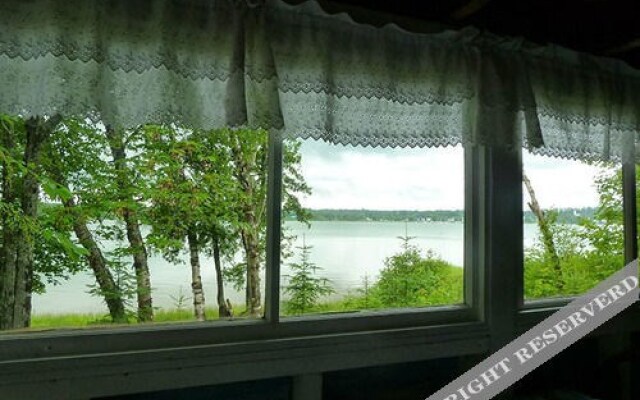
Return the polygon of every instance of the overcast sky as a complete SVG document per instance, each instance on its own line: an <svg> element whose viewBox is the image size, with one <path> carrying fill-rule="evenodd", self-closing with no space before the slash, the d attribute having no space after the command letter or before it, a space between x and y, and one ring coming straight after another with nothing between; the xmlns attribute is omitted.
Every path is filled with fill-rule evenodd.
<svg viewBox="0 0 640 400"><path fill-rule="evenodd" d="M302 148L303 163L302 170L307 181L313 190L313 194L303 199L303 205L310 208L403 210L463 209L463 152L461 147L422 149L378 149L333 145L310 140L304 142ZM598 199L593 180L599 169L581 162L524 154L524 167L535 189L542 207L582 207L597 206Z"/></svg>

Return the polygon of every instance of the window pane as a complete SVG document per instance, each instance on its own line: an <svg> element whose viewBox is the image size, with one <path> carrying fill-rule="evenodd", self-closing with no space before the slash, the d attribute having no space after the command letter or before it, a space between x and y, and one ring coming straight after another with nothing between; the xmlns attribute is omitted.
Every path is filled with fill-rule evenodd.
<svg viewBox="0 0 640 400"><path fill-rule="evenodd" d="M622 267L624 260L621 169L619 165L601 162L589 163L533 155L525 152L523 156L523 191L525 267L525 299L532 299L550 297L564 297L583 293Z"/></svg>
<svg viewBox="0 0 640 400"><path fill-rule="evenodd" d="M286 174L297 174L303 190L292 191L285 188L283 258L281 271L282 313L288 316L321 312L325 313L376 309L459 304L463 302L464 204L464 160L462 147L426 149L381 149L334 145L309 140L301 143L288 143L286 152L294 152L301 157L296 165L285 163ZM293 195L299 202L291 201Z"/></svg>
<svg viewBox="0 0 640 400"><path fill-rule="evenodd" d="M2 134L2 218L0 242L3 260L0 328L82 326L121 323L188 321L262 317L264 305L264 241L265 234L267 133L263 131L235 130L194 131L174 126L149 125L128 131L114 130L90 121L65 120L56 126L36 131L18 117L3 117ZM46 120L37 121L45 127Z"/></svg>

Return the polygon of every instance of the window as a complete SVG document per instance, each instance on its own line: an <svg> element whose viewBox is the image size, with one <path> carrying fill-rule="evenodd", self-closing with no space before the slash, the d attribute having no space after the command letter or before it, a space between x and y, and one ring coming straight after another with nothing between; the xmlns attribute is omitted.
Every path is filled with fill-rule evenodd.
<svg viewBox="0 0 640 400"><path fill-rule="evenodd" d="M624 265L624 254L621 168L618 164L599 162L587 163L579 161L558 159L524 153L523 160L523 192L525 267L525 298L565 297L579 294L591 288Z"/></svg>
<svg viewBox="0 0 640 400"><path fill-rule="evenodd" d="M304 213L299 212L289 197L284 200L284 230L282 272L282 314L288 316L315 313L328 313L391 308L437 306L463 303L464 207L464 160L462 147L417 149L383 149L335 145L308 140L301 143L290 143L289 148L298 148L301 158L298 178L305 183L299 187L297 199Z"/></svg>
<svg viewBox="0 0 640 400"><path fill-rule="evenodd" d="M16 271L13 279L34 291L33 298L16 291L14 304L4 304L5 326L39 328L93 326L112 323L161 322L250 318L262 318L264 306L264 246L266 227L267 133L263 131L232 130L195 131L173 126L144 126L134 130L115 130L90 121L66 120L51 129L36 131L21 119L5 117L2 134L5 141L3 157L2 229L3 259L16 270L32 271L26 257L33 257L33 280L23 280ZM9 314L8 307L23 308L25 312ZM35 186L36 197L28 198L29 185ZM34 159L25 167L18 161L27 157ZM37 213L29 216L29 208L19 203L37 208ZM20 246L21 241L33 242L33 247ZM40 146L30 150L34 140L39 140Z"/></svg>
<svg viewBox="0 0 640 400"><path fill-rule="evenodd" d="M312 373L296 384L319 387L325 371L436 358L481 355L541 318L541 309L519 310L523 288L530 299L578 294L622 264L620 197L614 170L603 171L602 186L591 187L599 166L550 159L538 174L533 157L525 156L525 173L543 212L525 215L526 266L523 262L520 153L508 150L523 138L563 154L610 154L617 156L633 149L637 127L636 78L621 64L465 30L416 34L391 27L376 29L340 16L325 15L317 4L263 6L262 2L53 2L1 2L0 82L0 123L0 392L7 397L63 397L71 387L76 397L93 398L120 393ZM281 143L281 135L308 135L339 143L432 146L464 142L467 147L409 149L361 148L306 141ZM190 128L228 125L269 127L272 132L236 128L203 131ZM594 173L580 189L579 173L562 177L567 165ZM102 326L109 329L54 330L58 327ZM130 128L125 130L95 122L100 118ZM91 117L63 120L54 113ZM47 116L22 120L20 114ZM44 332L23 332L30 325Z"/></svg>
<svg viewBox="0 0 640 400"><path fill-rule="evenodd" d="M156 322L262 319L268 299L266 288L268 198L268 136L265 131L224 129L208 131L191 130L177 126L145 125L133 130L117 130L89 120L67 119L40 131L42 136L36 162L16 169L36 134L29 124L46 124L47 119L25 121L16 117L5 117L4 133L6 141L3 185L3 251L9 252L20 238L34 242L34 247L19 250L34 255L33 299L17 299L11 306L27 305L25 314L6 321L6 326L40 328L102 326ZM335 145L311 141L285 141L282 167L283 205L280 294L283 316L464 304L464 160L462 147L435 149L376 149ZM10 189L27 185L31 175L39 196L29 199L38 210L32 217L10 200L23 195Z"/></svg>
<svg viewBox="0 0 640 400"><path fill-rule="evenodd" d="M19 166L34 132L21 118L3 117L5 135L3 189L3 252L29 252L29 248L12 248L19 238L34 237L34 275L29 318L33 328L93 326L117 323L262 319L268 300L266 283L268 198L268 135L265 131L231 130L196 131L174 126L146 126L121 132L87 120L64 120L48 134L39 150L37 165ZM279 297L281 315L330 314L371 310L430 307L465 303L464 242L465 162L463 148L389 149L335 145L313 140L284 141L282 176L283 191ZM524 241L524 293L527 300L580 294L622 266L624 258L621 169L613 163L589 163L543 157L525 152L523 157ZM33 218L17 206L21 188L30 183L39 187L38 212Z"/></svg>

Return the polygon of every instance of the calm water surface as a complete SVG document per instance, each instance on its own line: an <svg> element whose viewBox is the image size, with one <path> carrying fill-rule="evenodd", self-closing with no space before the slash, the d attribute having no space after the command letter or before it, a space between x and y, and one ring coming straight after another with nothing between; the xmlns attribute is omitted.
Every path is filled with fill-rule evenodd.
<svg viewBox="0 0 640 400"><path fill-rule="evenodd" d="M303 238L311 247L311 260L321 269L318 274L331 280L338 297L361 286L365 275L372 281L384 265L384 259L400 251L402 242L397 237L405 235L405 228L409 236L415 237L412 243L423 249L430 249L447 261L462 267L463 263L463 224L459 222L433 222L419 223L389 222L351 222L315 221L309 229L304 224L288 221L285 225L289 232L297 236L294 246L302 245ZM102 300L87 293L89 285L96 282L90 273L77 275L57 286L48 286L45 294L33 296L33 309L35 314L83 312L108 312ZM182 265L171 264L158 255L153 255L149 258L154 306L162 308L175 308L180 293L190 297L190 270L186 255ZM215 273L212 259L202 256L202 274L207 304L211 306L215 305ZM526 247L533 243L537 234L536 224L524 224L524 239ZM244 303L244 291L234 291L230 286L225 288L226 294L234 304ZM287 262L298 261L299 249L291 260L286 260L282 268L283 276L289 273ZM104 248L107 252L115 244L104 242ZM188 300L186 308L192 303Z"/></svg>

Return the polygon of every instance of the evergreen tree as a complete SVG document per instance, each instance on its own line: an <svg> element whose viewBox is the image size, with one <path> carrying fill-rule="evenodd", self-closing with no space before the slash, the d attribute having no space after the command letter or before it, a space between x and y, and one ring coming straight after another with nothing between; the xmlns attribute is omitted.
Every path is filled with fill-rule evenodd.
<svg viewBox="0 0 640 400"><path fill-rule="evenodd" d="M301 251L300 256L300 262L288 264L293 274L284 276L288 283L283 287L285 295L289 295L289 297L284 303L285 312L289 314L298 315L304 314L317 306L319 300L323 297L335 293L328 278L316 277L318 271L322 269L312 262L310 258L312 246L307 245L303 236L303 245L297 248Z"/></svg>

